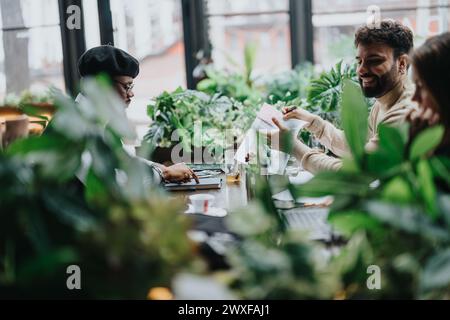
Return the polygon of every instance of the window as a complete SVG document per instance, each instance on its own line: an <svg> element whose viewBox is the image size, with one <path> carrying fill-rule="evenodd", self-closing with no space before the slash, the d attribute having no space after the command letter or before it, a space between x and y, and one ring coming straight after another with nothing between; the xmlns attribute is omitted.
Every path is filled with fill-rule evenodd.
<svg viewBox="0 0 450 320"><path fill-rule="evenodd" d="M213 50L212 57L214 64L219 68L236 70L236 65L243 66L244 62L244 49L247 44L254 43L257 47L257 53L254 73L259 74L290 69L291 65L290 46L289 13L289 5L287 0L260 0L256 1L244 0L207 0L207 6L209 21L209 35Z"/></svg>
<svg viewBox="0 0 450 320"><path fill-rule="evenodd" d="M135 0L131 1L121 0L111 0L111 6L114 29L114 36L115 46L125 50L141 61L141 71L136 83L134 91L137 100L145 99L147 103L148 98L159 94L166 90L174 90L179 86L186 87L181 5L181 0Z"/></svg>
<svg viewBox="0 0 450 320"><path fill-rule="evenodd" d="M426 38L449 30L450 0L388 0L379 1L363 0L313 0L313 14L315 61L325 68L329 67L340 59L349 60L353 59L355 50L353 44L354 33L358 27L366 22L368 14L366 13L368 6L375 4L379 6L381 10L381 18L391 18L402 22L412 28L416 37L415 45L417 46L423 43Z"/></svg>
<svg viewBox="0 0 450 320"><path fill-rule="evenodd" d="M46 92L51 85L64 90L63 59L59 21L58 0L0 0L1 21L0 46L0 98L3 100L7 94L19 94L26 89L36 93Z"/></svg>
<svg viewBox="0 0 450 320"><path fill-rule="evenodd" d="M83 5L84 23L85 32L86 48L87 50L97 46L101 45L100 36L99 21L97 0L83 0L82 5Z"/></svg>
<svg viewBox="0 0 450 320"><path fill-rule="evenodd" d="M184 57L183 26L181 4L181 0L111 0L111 9L114 31L114 45L128 52L140 61L140 73L135 82L134 92L135 96L130 107L127 111L128 117L135 126L139 137L143 136L147 131L150 120L147 115L147 106L151 98L160 94L165 91L171 91L181 86L186 88L186 81Z"/></svg>

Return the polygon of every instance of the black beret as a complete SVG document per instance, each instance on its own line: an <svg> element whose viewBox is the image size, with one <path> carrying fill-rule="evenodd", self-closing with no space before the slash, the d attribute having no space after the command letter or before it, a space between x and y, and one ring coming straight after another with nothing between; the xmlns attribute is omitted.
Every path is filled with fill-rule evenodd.
<svg viewBox="0 0 450 320"><path fill-rule="evenodd" d="M78 65L79 72L81 77L94 76L101 73L105 73L112 77L115 76L129 76L135 79L139 73L139 61L124 51L109 45L105 45L93 48L84 53L79 60Z"/></svg>

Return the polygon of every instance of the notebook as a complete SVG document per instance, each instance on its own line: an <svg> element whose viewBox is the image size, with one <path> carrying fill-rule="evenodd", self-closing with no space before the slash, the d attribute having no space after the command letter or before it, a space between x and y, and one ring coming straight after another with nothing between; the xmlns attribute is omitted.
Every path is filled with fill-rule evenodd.
<svg viewBox="0 0 450 320"><path fill-rule="evenodd" d="M303 121L294 119L286 120L288 121L283 120L283 114L273 106L268 104L264 104L258 113L256 118L253 123L251 129L247 131L246 135L237 152L235 158L235 160L241 163L246 163L247 155L257 155L257 143L256 132L260 130L266 130L267 133L271 131L277 131L278 129L271 119L275 118L292 132L294 136L298 136L299 131L308 123ZM285 173L285 169L289 160L290 155L277 150L270 150L269 145L264 148L269 149L266 153L270 154L270 159L268 165L268 173L282 175Z"/></svg>
<svg viewBox="0 0 450 320"><path fill-rule="evenodd" d="M168 191L188 191L207 190L220 189L222 186L222 179L220 178L206 178L200 180L199 184L197 184L194 180L188 183L166 183L164 184L164 188Z"/></svg>
<svg viewBox="0 0 450 320"><path fill-rule="evenodd" d="M247 155L250 155L251 159L256 157L258 146L256 132L255 127L261 129L264 125L266 130L272 130L270 126L264 121L258 118L254 122L253 127L249 130L248 130L244 139L237 151L235 156L235 160L240 163L246 163L247 159ZM269 146L264 146L264 149L266 149L266 154L270 154L270 160L268 164L268 174L276 174L283 175L287 164L289 159L289 155L285 153L275 150L270 150Z"/></svg>

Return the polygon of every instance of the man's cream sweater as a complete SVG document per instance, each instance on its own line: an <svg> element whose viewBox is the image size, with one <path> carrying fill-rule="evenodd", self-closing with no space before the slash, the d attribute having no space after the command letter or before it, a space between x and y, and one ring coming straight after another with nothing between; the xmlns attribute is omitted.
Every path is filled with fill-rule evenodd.
<svg viewBox="0 0 450 320"><path fill-rule="evenodd" d="M366 150L370 151L376 149L378 145L378 127L381 123L390 125L394 125L403 123L411 109L415 108L415 103L411 101L414 93L414 86L406 76L403 80L389 92L385 95L377 99L371 111L369 118L369 128L368 141L366 145ZM310 132L319 140L321 144L331 151L332 153L341 158L351 155L347 144L344 132L338 129L330 123L317 116L305 129ZM342 160L337 158L326 155L323 151L309 148L298 141L294 147L294 154L301 163L304 169L312 173L316 173L320 171L335 171L340 169L342 165Z"/></svg>

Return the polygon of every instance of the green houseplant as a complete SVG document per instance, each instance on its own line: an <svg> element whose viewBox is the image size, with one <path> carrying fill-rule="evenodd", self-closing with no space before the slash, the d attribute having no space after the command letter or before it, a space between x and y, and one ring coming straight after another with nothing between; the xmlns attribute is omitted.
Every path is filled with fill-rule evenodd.
<svg viewBox="0 0 450 320"><path fill-rule="evenodd" d="M25 114L30 117L30 121L29 130L31 135L38 135L42 133L56 111L53 99L49 93L41 94L35 94L25 90L20 96L11 95L7 97L0 108L0 117L7 118Z"/></svg>
<svg viewBox="0 0 450 320"><path fill-rule="evenodd" d="M319 174L310 182L303 186L291 188L295 195L335 195L335 200L329 220L339 231L350 239L359 239L360 245L345 249L340 257L334 260L331 267L339 270L343 287L344 296L350 298L448 298L450 285L448 250L450 244L449 223L449 209L450 197L445 191L450 185L450 159L427 156L440 142L444 132L442 127L434 127L425 131L415 139L407 149L408 137L406 128L394 128L383 126L379 130L380 139L378 151L370 153L364 149L367 133L367 109L359 87L346 80L342 101L342 122L353 157L345 162L343 169L338 172L324 172ZM381 290L369 291L362 279L367 278L366 270L369 265L380 266L383 284Z"/></svg>
<svg viewBox="0 0 450 320"><path fill-rule="evenodd" d="M218 94L210 96L202 92L179 89L171 93L165 92L154 99L153 104L148 106L148 115L153 121L145 138L147 142L160 148L167 148L170 152L174 146L180 143L184 152L192 153L195 148L206 149L214 155L222 155L222 150L233 147L236 141L242 137L254 118L256 113L255 108L247 107L234 99ZM160 159L166 161L171 159Z"/></svg>
<svg viewBox="0 0 450 320"><path fill-rule="evenodd" d="M230 57L228 59L232 65L236 66L236 70L220 70L213 66L214 65L207 67L206 72L207 78L199 82L197 86L197 90L204 92L210 95L220 94L236 100L247 106L254 106L262 103L263 99L263 93L257 84L253 73L257 52L257 45L254 43L250 43L245 46L243 55L244 59L244 65L241 66Z"/></svg>
<svg viewBox="0 0 450 320"><path fill-rule="evenodd" d="M345 160L344 168L337 172L324 172L317 175L309 183L300 186L292 185L287 181L281 183L289 188L295 197L334 195L334 200L329 217L329 222L346 240L338 253L326 259L320 258L321 246L307 241L293 231L289 230L283 215L279 214L271 199L275 188L273 180L260 179L257 184L256 200L247 208L228 218L229 227L244 238L243 245L229 249L229 263L233 268L227 276L222 278L238 296L251 299L400 299L449 298L450 198L448 192L450 185L450 159L426 156L441 140L443 132L441 127L431 128L414 139L409 149L407 131L404 127L396 128L382 126L380 130L380 143L378 151L367 153L364 148L367 132L367 106L359 87L348 79L344 84L342 100L342 122L353 157ZM369 267L378 267L381 271L381 289L371 291L368 286ZM254 174L258 176L258 168L254 168Z"/></svg>
<svg viewBox="0 0 450 320"><path fill-rule="evenodd" d="M319 253L325 248L320 244L308 240L302 235L293 230L289 230L285 217L275 208L272 198L273 191L278 183L274 180L267 180L259 176L259 167L248 168L256 176L255 191L255 200L247 207L229 216L227 223L230 229L243 238L242 243L230 249L227 255L231 270L223 280L238 297L246 299L331 299L340 286L337 275L324 267L327 259Z"/></svg>
<svg viewBox="0 0 450 320"><path fill-rule="evenodd" d="M93 80L86 82L83 90L88 100L79 104L59 93L54 94L57 113L44 135L18 141L0 155L0 183L2 191L0 198L0 296L4 298L88 298L92 299L119 298L145 299L150 287L170 287L172 277L182 265L189 265L191 249L186 233L186 221L178 213L180 208L176 201L166 199L165 195L152 185L152 171L136 158L132 158L122 149L121 138L133 138L134 133L126 122L120 121L125 117L123 106L103 81L98 83ZM69 265L80 266L82 290L68 291L66 270Z"/></svg>

